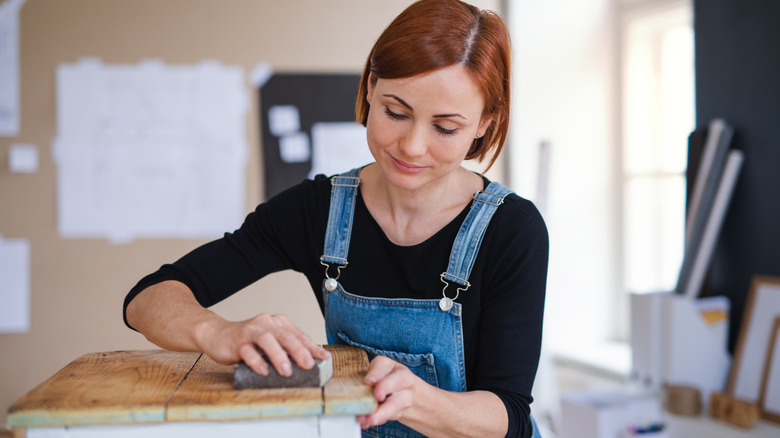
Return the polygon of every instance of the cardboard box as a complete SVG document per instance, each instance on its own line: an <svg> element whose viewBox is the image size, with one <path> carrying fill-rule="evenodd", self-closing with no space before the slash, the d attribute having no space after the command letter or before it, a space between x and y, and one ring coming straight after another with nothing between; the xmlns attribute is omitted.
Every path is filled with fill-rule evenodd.
<svg viewBox="0 0 780 438"><path fill-rule="evenodd" d="M646 427L652 424L662 424L662 410L660 398L646 393L636 394L626 391L604 390L586 390L566 393L562 398L562 418L559 438L622 438L628 436L632 436L630 431L634 427ZM643 435L641 436L660 438L664 435Z"/></svg>

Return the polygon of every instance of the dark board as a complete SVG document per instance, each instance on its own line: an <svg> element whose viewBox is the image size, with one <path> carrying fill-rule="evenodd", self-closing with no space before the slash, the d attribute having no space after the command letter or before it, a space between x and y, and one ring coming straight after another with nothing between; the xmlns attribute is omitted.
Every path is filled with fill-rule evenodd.
<svg viewBox="0 0 780 438"><path fill-rule="evenodd" d="M275 74L259 89L260 101L260 117L262 149L262 156L264 161L265 195L267 199L300 182L307 177L312 166L311 159L300 162L286 162L281 158L279 137L272 134L268 121L269 109L274 106L291 105L297 107L300 119L300 131L306 133L311 139L311 129L313 124L319 122L346 122L355 120L355 104L360 78L358 74Z"/></svg>
<svg viewBox="0 0 780 438"><path fill-rule="evenodd" d="M744 151L745 161L714 254L708 277L711 295L727 295L732 301L732 317L730 323L729 349L733 352L737 334L740 327L751 278L756 274L780 276L780 147L780 80L780 27L776 24L780 13L780 2L769 0L694 0L694 12L697 126L704 128L713 117L725 118L736 129L731 147Z"/></svg>

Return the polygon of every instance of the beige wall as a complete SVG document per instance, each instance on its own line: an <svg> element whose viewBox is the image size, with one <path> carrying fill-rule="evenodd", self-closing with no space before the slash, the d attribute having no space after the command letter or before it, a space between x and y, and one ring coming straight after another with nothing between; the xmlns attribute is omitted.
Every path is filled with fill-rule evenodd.
<svg viewBox="0 0 780 438"><path fill-rule="evenodd" d="M95 351L155 348L140 335L123 326L121 311L123 296L139 278L203 242L194 240L137 240L127 244L111 244L102 239L63 239L57 234L56 170L51 151L51 141L57 134L55 103L55 69L59 63L76 61L82 57L98 57L106 63L135 63L148 58L161 59L170 64L193 64L204 59L217 59L225 64L242 66L247 74L259 62L268 62L276 72L359 72L372 43L382 30L410 1L318 0L274 1L270 0L27 0L20 13L21 132L18 137L0 139L0 233L5 238L27 238L31 245L31 331L23 334L0 334L0 429L5 421L5 412L11 403L79 355ZM323 344L325 339L320 312L303 277L293 273L279 273L263 280L214 308L230 319L247 318L259 312L284 313ZM256 94L247 86L251 101L246 123L250 155L248 160L246 211L250 211L261 200L262 186ZM40 169L34 174L9 173L8 152L11 143L33 143L39 147ZM473 2L489 9L498 9L499 0Z"/></svg>

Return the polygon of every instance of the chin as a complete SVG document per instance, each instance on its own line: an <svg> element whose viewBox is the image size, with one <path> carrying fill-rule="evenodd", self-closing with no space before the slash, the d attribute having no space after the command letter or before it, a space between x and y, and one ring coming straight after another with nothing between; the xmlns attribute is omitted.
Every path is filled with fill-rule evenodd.
<svg viewBox="0 0 780 438"><path fill-rule="evenodd" d="M422 188L439 179L433 172L432 169L426 169L417 173L408 173L392 168L389 172L385 172L385 176L390 184L396 187L407 190L416 190Z"/></svg>

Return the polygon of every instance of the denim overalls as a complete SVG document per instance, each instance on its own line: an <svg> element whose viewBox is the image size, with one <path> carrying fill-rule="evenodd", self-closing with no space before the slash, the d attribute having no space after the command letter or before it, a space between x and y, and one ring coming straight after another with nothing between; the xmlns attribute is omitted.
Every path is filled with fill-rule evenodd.
<svg viewBox="0 0 780 438"><path fill-rule="evenodd" d="M386 356L405 365L416 375L431 385L450 391L466 391L461 305L455 301L460 294L469 288L468 278L490 219L509 191L506 187L494 182L474 196L471 209L458 232L450 255L447 271L441 274L443 289L441 299L371 298L348 293L336 280L347 265L347 257L358 184L359 168L332 178L331 201L323 254L320 262L326 266L326 278L323 285L326 330L328 343L352 345L365 350L371 360L378 355ZM363 431L363 437L421 437L422 435L400 423L394 421ZM534 437L539 435L534 424Z"/></svg>

